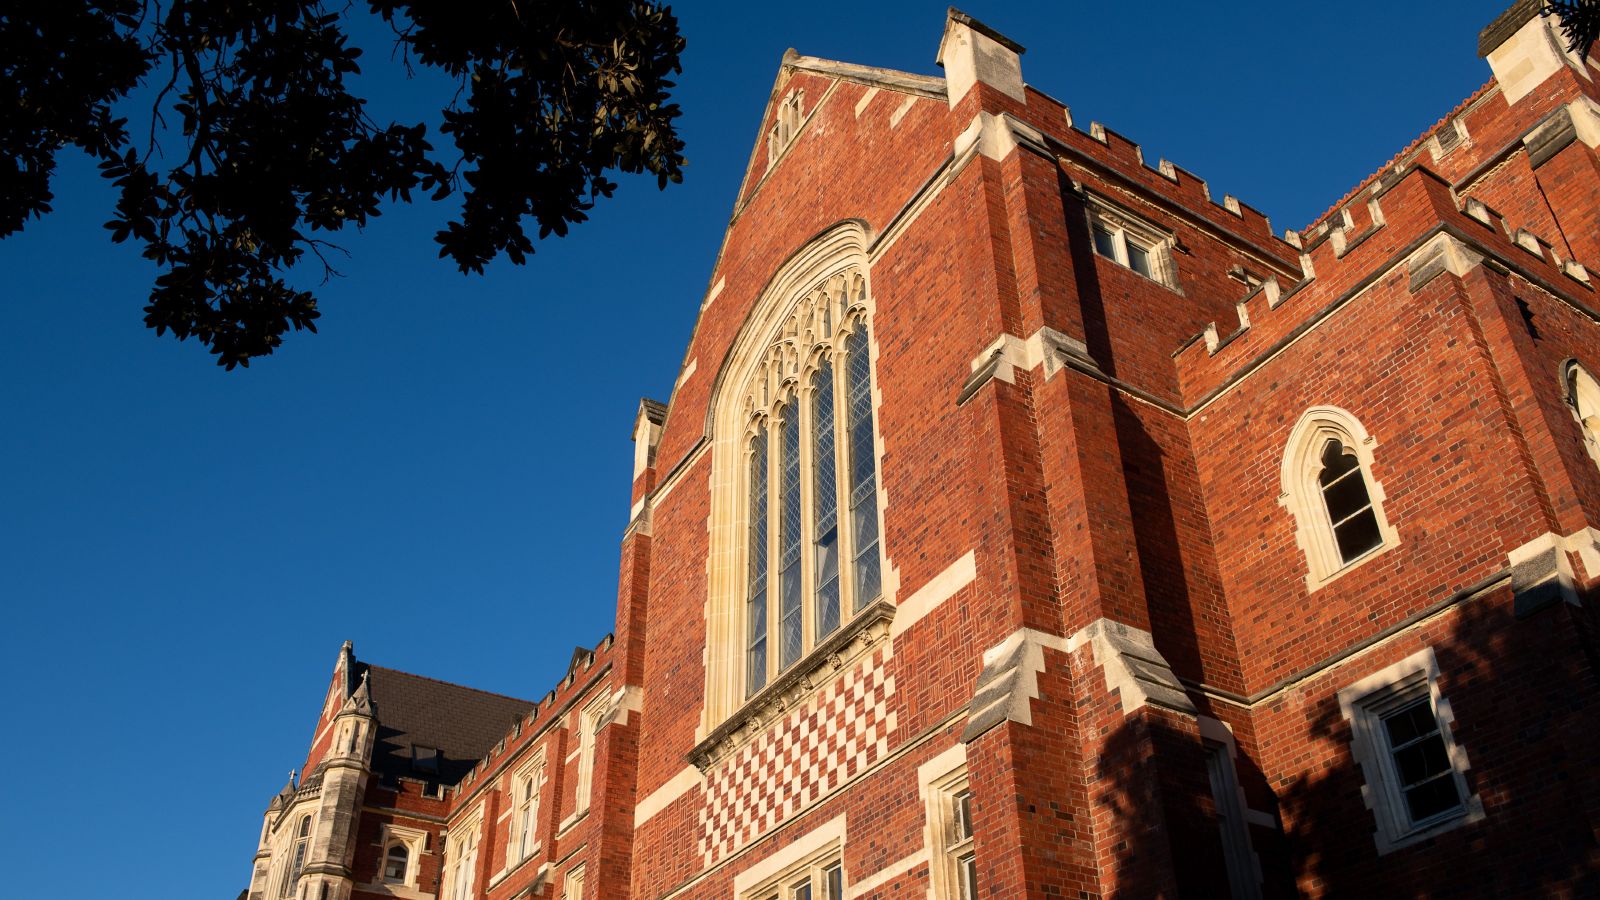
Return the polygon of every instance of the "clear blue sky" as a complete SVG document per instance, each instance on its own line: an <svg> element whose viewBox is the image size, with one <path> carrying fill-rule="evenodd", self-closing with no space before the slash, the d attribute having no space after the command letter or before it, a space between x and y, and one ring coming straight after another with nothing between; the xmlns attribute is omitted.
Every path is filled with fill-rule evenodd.
<svg viewBox="0 0 1600 900"><path fill-rule="evenodd" d="M347 235L346 277L321 288L321 333L291 335L284 349L247 370L221 371L201 346L155 337L140 321L152 273L130 247L105 240L110 194L83 158L66 153L57 183L57 213L0 244L0 604L0 669L8 688L0 732L11 758L0 825L1 897L233 898L246 883L263 806L304 756L328 673L345 638L369 661L517 696L541 697L560 675L574 645L590 645L612 627L619 541L628 511L631 418L641 395L667 400L780 57L786 50L933 75L945 4L942 3L684 4L677 8L688 43L678 92L690 166L684 183L663 192L633 180L565 240L543 242L527 267L496 264L485 277L462 277L436 257L430 234L450 208L394 208L364 233ZM966 10L1026 45L1025 78L1070 105L1081 127L1096 119L1206 179L1269 214L1278 228L1302 226L1488 78L1474 36L1509 0L1446 3L976 4ZM367 42L376 113L418 120L436 93L383 65L387 47Z"/></svg>

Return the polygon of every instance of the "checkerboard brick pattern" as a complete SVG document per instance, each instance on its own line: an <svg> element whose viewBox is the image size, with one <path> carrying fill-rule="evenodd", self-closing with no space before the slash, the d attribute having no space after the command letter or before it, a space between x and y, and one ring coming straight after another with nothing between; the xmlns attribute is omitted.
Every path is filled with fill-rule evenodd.
<svg viewBox="0 0 1600 900"><path fill-rule="evenodd" d="M896 724L896 714L888 707L894 694L894 678L885 664L886 650L879 648L830 682L797 709L783 716L715 766L707 775L699 851L708 866L816 802L847 780L859 775L887 754Z"/></svg>

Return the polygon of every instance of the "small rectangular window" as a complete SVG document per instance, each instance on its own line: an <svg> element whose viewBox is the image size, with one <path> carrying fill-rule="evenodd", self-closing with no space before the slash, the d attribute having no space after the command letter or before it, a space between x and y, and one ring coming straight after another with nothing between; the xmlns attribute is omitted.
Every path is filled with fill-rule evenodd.
<svg viewBox="0 0 1600 900"><path fill-rule="evenodd" d="M844 876L839 847L834 847L798 861L755 887L739 890L739 900L844 900Z"/></svg>
<svg viewBox="0 0 1600 900"><path fill-rule="evenodd" d="M1168 250L1171 240L1157 229L1092 198L1088 205L1092 243L1095 253L1143 276L1176 289Z"/></svg>
<svg viewBox="0 0 1600 900"><path fill-rule="evenodd" d="M974 900L977 896L977 868L974 842L973 799L965 767L961 766L928 780L927 787L929 825L933 840L930 863L931 896L940 900Z"/></svg>
<svg viewBox="0 0 1600 900"><path fill-rule="evenodd" d="M1385 734L1411 823L1419 825L1460 810L1461 798L1439 726L1427 697L1414 702L1382 717Z"/></svg>
<svg viewBox="0 0 1600 900"><path fill-rule="evenodd" d="M825 900L844 900L843 873L842 864L836 863L824 869Z"/></svg>
<svg viewBox="0 0 1600 900"><path fill-rule="evenodd" d="M1375 837L1381 854L1483 817L1482 801L1469 791L1465 778L1466 756L1454 743L1448 724L1453 720L1448 703L1437 689L1438 668L1431 649L1426 649L1337 693L1342 713L1352 722L1352 752L1367 782L1369 801L1378 825Z"/></svg>
<svg viewBox="0 0 1600 900"><path fill-rule="evenodd" d="M416 772L428 774L437 774L439 770L439 752L437 748L420 745L412 745L412 767Z"/></svg>

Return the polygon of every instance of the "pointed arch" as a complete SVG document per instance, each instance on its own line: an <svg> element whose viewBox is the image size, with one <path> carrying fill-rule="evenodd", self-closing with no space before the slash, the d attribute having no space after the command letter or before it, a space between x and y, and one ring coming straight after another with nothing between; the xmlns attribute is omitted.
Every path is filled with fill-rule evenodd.
<svg viewBox="0 0 1600 900"><path fill-rule="evenodd" d="M1585 448L1591 459L1600 467L1600 383L1587 369L1574 359L1568 359L1563 367L1563 384L1565 391L1565 398L1571 412L1578 424Z"/></svg>
<svg viewBox="0 0 1600 900"><path fill-rule="evenodd" d="M1336 406L1318 406L1307 410L1292 430L1282 459L1280 504L1289 510L1296 523L1296 540L1307 560L1307 588L1314 591L1355 567L1399 544L1398 532L1390 524L1384 510L1385 495L1382 484L1373 476L1373 452L1378 444L1354 415Z"/></svg>
<svg viewBox="0 0 1600 900"><path fill-rule="evenodd" d="M707 423L712 458L711 556L707 600L707 679L702 734L716 727L782 673L806 659L818 643L883 594L882 500L877 468L882 449L873 413L878 397L873 372L872 306L864 224L851 220L824 231L784 262L752 306L714 381Z"/></svg>

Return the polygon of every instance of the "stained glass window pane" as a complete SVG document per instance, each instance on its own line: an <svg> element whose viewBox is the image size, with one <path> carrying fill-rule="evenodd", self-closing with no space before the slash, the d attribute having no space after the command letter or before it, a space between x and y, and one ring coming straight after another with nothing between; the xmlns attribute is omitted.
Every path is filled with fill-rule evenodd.
<svg viewBox="0 0 1600 900"><path fill-rule="evenodd" d="M765 685L766 676L767 604L767 439L764 429L752 439L750 455L749 547L747 607L748 636L747 641L747 693L753 693Z"/></svg>
<svg viewBox="0 0 1600 900"><path fill-rule="evenodd" d="M779 668L786 668L799 659L803 648L801 567L801 548L802 514L800 504L800 429L797 420L797 404L792 402L782 411L783 420L780 426L780 480L781 525L779 550L780 568L780 618L782 649Z"/></svg>
<svg viewBox="0 0 1600 900"><path fill-rule="evenodd" d="M859 330L846 339L846 387L848 399L848 441L850 469L850 501L854 547L854 566L855 608L859 609L876 598L880 590L872 400L871 396L869 351L865 333Z"/></svg>
<svg viewBox="0 0 1600 900"><path fill-rule="evenodd" d="M835 451L834 379L831 360L824 360L823 365L812 377L813 429L813 465L815 600L816 632L819 640L834 631L839 625L838 494Z"/></svg>

